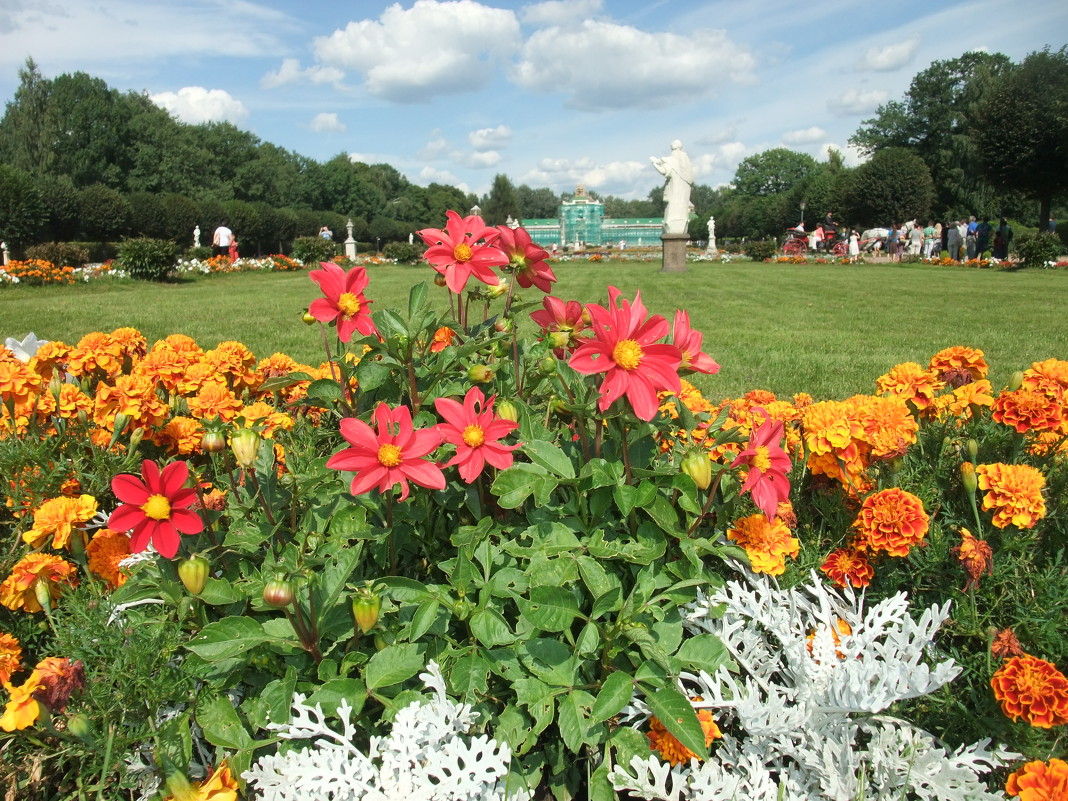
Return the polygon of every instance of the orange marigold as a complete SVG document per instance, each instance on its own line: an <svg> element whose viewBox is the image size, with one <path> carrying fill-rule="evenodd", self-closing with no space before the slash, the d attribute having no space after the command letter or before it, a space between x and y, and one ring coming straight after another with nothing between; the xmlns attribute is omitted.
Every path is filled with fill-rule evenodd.
<svg viewBox="0 0 1068 801"><path fill-rule="evenodd" d="M938 375L939 379L952 386L957 387L985 378L988 372L984 351L964 346L953 346L944 349L931 358L928 367Z"/></svg>
<svg viewBox="0 0 1068 801"><path fill-rule="evenodd" d="M1014 392L1003 391L992 403L992 416L995 421L1011 427L1021 434L1031 431L1056 431L1060 429L1063 421L1063 411L1060 400L1039 389L1026 389L1022 387Z"/></svg>
<svg viewBox="0 0 1068 801"><path fill-rule="evenodd" d="M1002 659L1024 655L1021 643L1011 628L1006 628L1001 630L993 632L993 637L990 648L991 654L994 658Z"/></svg>
<svg viewBox="0 0 1068 801"><path fill-rule="evenodd" d="M68 370L76 376L88 376L99 370L107 376L117 375L122 367L123 349L110 335L100 332L93 332L84 336L70 353L68 365Z"/></svg>
<svg viewBox="0 0 1068 801"><path fill-rule="evenodd" d="M934 404L935 416L940 420L950 416L971 419L977 410L983 407L990 407L994 401L991 384L987 379L981 379L956 388L950 393L938 396Z"/></svg>
<svg viewBox="0 0 1068 801"><path fill-rule="evenodd" d="M962 539L961 544L951 549L952 553L958 558L967 576L963 591L978 587L979 580L982 575L991 575L993 570L992 561L992 551L988 543L984 540L978 540L966 528L961 528L960 532Z"/></svg>
<svg viewBox="0 0 1068 801"><path fill-rule="evenodd" d="M864 499L858 516L853 525L858 531L858 544L874 552L883 551L893 556L906 556L910 548L922 544L929 527L929 518L924 510L922 502L917 496L895 487L877 492Z"/></svg>
<svg viewBox="0 0 1068 801"><path fill-rule="evenodd" d="M886 374L879 377L876 382L878 392L901 397L914 405L917 410L923 411L932 403L936 392L945 386L934 370L926 370L914 362L905 362L895 366Z"/></svg>
<svg viewBox="0 0 1068 801"><path fill-rule="evenodd" d="M1005 788L1007 794L1018 797L1023 801L1065 801L1068 797L1068 762L1053 757L1048 763L1037 761L1029 762L1009 776Z"/></svg>
<svg viewBox="0 0 1068 801"><path fill-rule="evenodd" d="M163 801L237 801L239 788L237 781L233 776L228 764L224 761L205 779L190 786L187 794L180 795L170 795Z"/></svg>
<svg viewBox="0 0 1068 801"><path fill-rule="evenodd" d="M868 586L874 575L874 569L865 552L850 548L840 548L831 552L819 569L837 586L844 587L849 584L857 588Z"/></svg>
<svg viewBox="0 0 1068 801"><path fill-rule="evenodd" d="M55 405L54 414L63 419L71 420L77 418L81 412L88 416L93 410L94 402L79 386L65 382L60 388L59 397Z"/></svg>
<svg viewBox="0 0 1068 801"><path fill-rule="evenodd" d="M233 420L240 411L243 405L227 387L223 382L214 380L204 384L194 397L190 397L187 401L191 416L200 419L208 419L216 417L228 422Z"/></svg>
<svg viewBox="0 0 1068 801"><path fill-rule="evenodd" d="M203 432L200 421L184 416L175 416L153 435L153 441L172 455L185 456L199 451Z"/></svg>
<svg viewBox="0 0 1068 801"><path fill-rule="evenodd" d="M0 684L7 683L13 675L20 670L22 650L18 639L8 633L0 632Z"/></svg>
<svg viewBox="0 0 1068 801"><path fill-rule="evenodd" d="M993 525L1001 529L1012 525L1022 529L1033 527L1045 514L1046 508L1042 493L1045 483L1045 476L1038 469L1028 465L1012 465L997 463L976 466L980 490L985 492L982 506L985 511L993 510Z"/></svg>
<svg viewBox="0 0 1068 801"><path fill-rule="evenodd" d="M64 587L76 586L76 566L59 557L47 554L29 553L13 566L11 573L0 586L0 604L12 610L22 609L31 613L43 611L38 599L35 585L41 583L48 592L53 602L59 598Z"/></svg>
<svg viewBox="0 0 1068 801"><path fill-rule="evenodd" d="M1007 660L991 679L991 686L1004 714L1014 721L1021 719L1033 726L1047 729L1053 726L1068 723L1068 679L1051 663L1028 654L1024 654Z"/></svg>
<svg viewBox="0 0 1068 801"><path fill-rule="evenodd" d="M766 573L770 575L781 575L785 570L785 556L796 557L799 552L799 541L793 537L789 528L778 518L771 522L762 514L755 514L738 520L727 532L728 538L742 546L749 556L751 568L755 573Z"/></svg>
<svg viewBox="0 0 1068 801"><path fill-rule="evenodd" d="M90 495L84 494L77 497L62 496L45 501L35 512L33 526L22 535L23 540L34 548L41 548L51 536L51 547L58 550L68 548L73 530L81 527L97 513L98 507L96 499Z"/></svg>
<svg viewBox="0 0 1068 801"><path fill-rule="evenodd" d="M39 680L36 674L31 674L30 678L23 685L16 687L6 681L3 685L9 694L9 700L6 706L4 713L0 718L0 729L7 732L26 729L34 724L41 715L40 705L33 695L39 687Z"/></svg>
<svg viewBox="0 0 1068 801"><path fill-rule="evenodd" d="M137 362L145 356L147 351L147 341L141 332L131 327L121 327L111 332L112 339L117 343L125 357L129 359L131 363Z"/></svg>
<svg viewBox="0 0 1068 801"><path fill-rule="evenodd" d="M294 425L293 418L288 414L278 411L271 405L265 402L259 401L247 405L242 408L238 416L244 420L245 427L249 428L254 427L261 431L264 438L273 438L274 434L278 429L291 430Z"/></svg>
<svg viewBox="0 0 1068 801"><path fill-rule="evenodd" d="M142 375L158 383L168 391L172 393L177 392L187 369L191 363L185 354L179 352L165 343L156 343L152 351L147 354L135 367L132 373L136 375Z"/></svg>
<svg viewBox="0 0 1068 801"><path fill-rule="evenodd" d="M649 720L649 731L645 733L650 745L650 750L658 752L664 760L673 766L687 764L693 759L702 759L685 746L667 730L659 719L654 716ZM722 733L714 720L712 712L707 709L696 710L697 717L704 733L706 749L714 740L722 737ZM696 696L693 700L698 702L704 699L700 696Z"/></svg>
<svg viewBox="0 0 1068 801"><path fill-rule="evenodd" d="M130 556L130 538L126 533L113 531L107 528L101 528L86 547L89 570L106 581L115 589L125 583L127 576L120 568L120 562Z"/></svg>
<svg viewBox="0 0 1068 801"><path fill-rule="evenodd" d="M453 343L456 333L453 329L444 326L438 328L434 334L430 346L430 352L435 353L440 352Z"/></svg>
<svg viewBox="0 0 1068 801"><path fill-rule="evenodd" d="M219 373L227 377L234 392L238 394L247 389L253 389L261 382L261 378L256 371L256 360L253 354L243 343L235 341L227 341L221 343L215 348L205 353L204 361L214 366Z"/></svg>
<svg viewBox="0 0 1068 801"><path fill-rule="evenodd" d="M1024 388L1044 391L1062 398L1068 392L1068 361L1055 359L1049 359L1042 362L1035 362L1024 373L1022 385Z"/></svg>
<svg viewBox="0 0 1068 801"><path fill-rule="evenodd" d="M864 439L870 447L872 458L891 459L903 455L909 446L915 443L918 429L918 423L909 411L906 402L899 397L871 397L865 396L858 415L863 431Z"/></svg>

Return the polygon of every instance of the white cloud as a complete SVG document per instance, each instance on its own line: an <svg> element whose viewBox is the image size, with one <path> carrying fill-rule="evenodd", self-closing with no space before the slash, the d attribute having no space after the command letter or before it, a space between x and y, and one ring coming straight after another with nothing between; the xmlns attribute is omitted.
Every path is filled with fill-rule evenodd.
<svg viewBox="0 0 1068 801"><path fill-rule="evenodd" d="M501 124L493 128L484 128L468 133L469 142L476 150L481 151L500 149L505 147L511 142L512 132L508 126Z"/></svg>
<svg viewBox="0 0 1068 801"><path fill-rule="evenodd" d="M448 142L443 138L437 138L428 142L417 154L418 158L425 160L435 160L443 158L450 150Z"/></svg>
<svg viewBox="0 0 1068 801"><path fill-rule="evenodd" d="M547 0L544 2L536 3L526 7L521 11L523 22L533 26L557 26L573 23L599 14L603 8L603 0Z"/></svg>
<svg viewBox="0 0 1068 801"><path fill-rule="evenodd" d="M695 143L697 146L710 147L732 141L737 138L737 129L735 125L732 125L698 138Z"/></svg>
<svg viewBox="0 0 1068 801"><path fill-rule="evenodd" d="M897 70L905 66L912 60L918 49L921 41L919 36L915 36L883 47L870 48L862 59L858 61L855 67L858 71L892 71Z"/></svg>
<svg viewBox="0 0 1068 801"><path fill-rule="evenodd" d="M317 58L326 65L362 73L367 90L372 94L396 102L421 102L436 95L468 92L484 87L494 74L499 62L515 49L519 40L519 25L513 11L488 7L472 0L417 0L409 10L396 3L389 6L376 21L368 19L350 22L345 29L315 40L314 49Z"/></svg>
<svg viewBox="0 0 1068 801"><path fill-rule="evenodd" d="M181 88L176 92L165 92L149 96L152 102L168 111L181 121L192 124L226 121L236 124L244 120L248 115L248 110L243 103L233 97L225 90L194 86Z"/></svg>
<svg viewBox="0 0 1068 801"><path fill-rule="evenodd" d="M315 132L336 132L338 133L347 131L347 126L340 121L337 113L319 113L313 118L309 124L309 129Z"/></svg>
<svg viewBox="0 0 1068 801"><path fill-rule="evenodd" d="M785 144L795 145L800 144L809 144L823 140L827 137L827 132L823 129L817 126L813 126L809 128L791 131L787 132L782 135L782 142Z"/></svg>
<svg viewBox="0 0 1068 801"><path fill-rule="evenodd" d="M457 153L452 153L452 158L460 162L465 166L472 168L486 168L496 166L501 160L501 155L495 149L467 154Z"/></svg>
<svg viewBox="0 0 1068 801"><path fill-rule="evenodd" d="M263 76L260 83L261 87L269 89L289 84L304 83L320 84L327 83L339 84L345 74L340 69L315 65L302 69L298 60L294 58L286 58L277 71L269 72Z"/></svg>
<svg viewBox="0 0 1068 801"><path fill-rule="evenodd" d="M890 93L882 90L871 90L849 89L836 98L832 98L827 101L827 107L829 111L837 116L852 116L872 113L881 105L887 102L890 97Z"/></svg>
<svg viewBox="0 0 1068 801"><path fill-rule="evenodd" d="M460 180L452 173L446 170L439 170L429 166L425 166L419 171L418 176L419 180L425 184L435 183L454 186L458 188L463 192L467 193L471 191L467 184Z"/></svg>
<svg viewBox="0 0 1068 801"><path fill-rule="evenodd" d="M752 80L756 61L748 49L729 40L724 31L701 30L685 36L671 33L651 33L611 22L587 20L580 25L568 28L553 27L535 32L524 45L521 60L512 74L516 83L526 90L546 93L563 92L569 95L566 102L567 107L593 110L615 108L659 108L712 96L722 84Z"/></svg>

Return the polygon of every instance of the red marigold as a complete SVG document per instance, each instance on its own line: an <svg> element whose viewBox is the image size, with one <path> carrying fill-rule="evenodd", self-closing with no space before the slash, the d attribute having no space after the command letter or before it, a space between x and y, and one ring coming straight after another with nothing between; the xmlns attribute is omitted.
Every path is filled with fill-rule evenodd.
<svg viewBox="0 0 1068 801"><path fill-rule="evenodd" d="M1008 777L1005 790L1011 796L1017 796L1023 801L1065 801L1068 797L1068 762L1053 757L1049 762L1033 761L1026 764Z"/></svg>
<svg viewBox="0 0 1068 801"><path fill-rule="evenodd" d="M81 659L73 660L66 657L49 657L39 662L33 672L37 678L39 686L34 693L34 698L47 706L49 710L63 712L70 697L75 691L81 689L84 684L84 665Z"/></svg>
<svg viewBox="0 0 1068 801"><path fill-rule="evenodd" d="M1060 400L1043 391L1021 388L1013 392L1003 391L994 401L992 407L992 416L995 421L1011 427L1021 434L1031 431L1055 431L1060 429L1063 421L1063 411Z"/></svg>
<svg viewBox="0 0 1068 801"><path fill-rule="evenodd" d="M982 506L984 510L994 510L992 523L1000 529L1012 525L1022 529L1033 527L1045 514L1046 508L1042 493L1045 483L1045 477L1038 469L1028 465L1012 465L997 463L976 466L980 489L985 492Z"/></svg>
<svg viewBox="0 0 1068 801"><path fill-rule="evenodd" d="M1021 719L1033 726L1047 729L1053 726L1068 723L1068 679L1051 663L1027 654L1007 660L991 679L991 686L1004 714L1014 721Z"/></svg>
<svg viewBox="0 0 1068 801"><path fill-rule="evenodd" d="M873 552L884 551L893 556L906 556L911 547L921 545L929 529L929 518L923 508L922 501L915 495L895 487L877 492L864 499L858 516L853 525L857 529L859 544Z"/></svg>
<svg viewBox="0 0 1068 801"><path fill-rule="evenodd" d="M841 548L831 552L819 569L837 586L844 587L848 584L858 588L868 586L874 575L874 569L865 553L851 548Z"/></svg>

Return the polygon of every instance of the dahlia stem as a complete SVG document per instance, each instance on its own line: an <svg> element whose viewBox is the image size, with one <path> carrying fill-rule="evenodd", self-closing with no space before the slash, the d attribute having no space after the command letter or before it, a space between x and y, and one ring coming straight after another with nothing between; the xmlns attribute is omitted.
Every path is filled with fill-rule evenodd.
<svg viewBox="0 0 1068 801"><path fill-rule="evenodd" d="M692 536L699 525L708 514L718 490L722 475L722 471L719 471L714 479L712 484L709 488L708 497L699 515L695 519L693 523L687 531L687 537Z"/></svg>

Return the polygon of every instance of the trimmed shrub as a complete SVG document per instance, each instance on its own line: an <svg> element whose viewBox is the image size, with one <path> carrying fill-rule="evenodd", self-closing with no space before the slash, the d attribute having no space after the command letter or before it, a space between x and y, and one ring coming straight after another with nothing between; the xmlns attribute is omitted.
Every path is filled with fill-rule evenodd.
<svg viewBox="0 0 1068 801"><path fill-rule="evenodd" d="M751 259L755 261L764 261L771 258L775 255L777 248L775 240L755 240L745 244L745 254Z"/></svg>
<svg viewBox="0 0 1068 801"><path fill-rule="evenodd" d="M1031 234L1024 234L1016 238L1015 249L1019 256L1022 264L1027 267L1044 267L1051 262L1055 262L1063 249L1060 239L1056 234L1035 232Z"/></svg>
<svg viewBox="0 0 1068 801"><path fill-rule="evenodd" d="M78 243L44 243L26 248L26 255L28 259L37 259L50 262L57 266L82 267L89 261L89 250Z"/></svg>
<svg viewBox="0 0 1068 801"><path fill-rule="evenodd" d="M176 258L176 245L170 240L141 238L127 240L120 244L118 261L122 267L128 271L131 277L146 280L159 281L165 279L169 271L174 267Z"/></svg>
<svg viewBox="0 0 1068 801"><path fill-rule="evenodd" d="M88 255L87 261L90 263L103 263L118 257L118 246L114 243L106 242L84 241L71 241L66 244L85 249Z"/></svg>
<svg viewBox="0 0 1068 801"><path fill-rule="evenodd" d="M403 242L390 242L385 245L383 249L383 257L394 260L400 264L409 264L416 265L422 263L425 246Z"/></svg>
<svg viewBox="0 0 1068 801"><path fill-rule="evenodd" d="M326 261L331 261L338 255L338 245L334 241L316 237L298 237L293 241L292 257L305 264L313 264Z"/></svg>
<svg viewBox="0 0 1068 801"><path fill-rule="evenodd" d="M205 246L198 247L192 247L185 249L184 258L188 260L194 260L205 261L212 257L213 251L211 247Z"/></svg>

